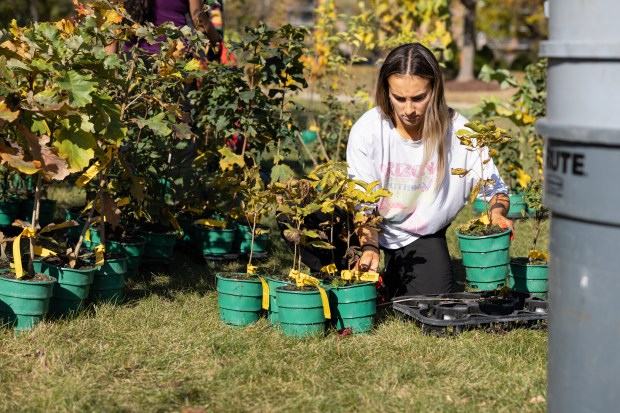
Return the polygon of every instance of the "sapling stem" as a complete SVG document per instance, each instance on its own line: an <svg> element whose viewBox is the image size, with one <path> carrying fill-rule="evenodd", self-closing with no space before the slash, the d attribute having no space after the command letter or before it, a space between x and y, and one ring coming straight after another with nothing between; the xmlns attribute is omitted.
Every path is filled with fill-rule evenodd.
<svg viewBox="0 0 620 413"><path fill-rule="evenodd" d="M37 173L37 180L35 190L35 195L33 212L32 219L32 227L37 228L39 221L40 206L42 189L42 177L41 173ZM31 237L29 240L29 245L30 249L29 253L28 272L28 276L34 276L34 260L35 238Z"/></svg>

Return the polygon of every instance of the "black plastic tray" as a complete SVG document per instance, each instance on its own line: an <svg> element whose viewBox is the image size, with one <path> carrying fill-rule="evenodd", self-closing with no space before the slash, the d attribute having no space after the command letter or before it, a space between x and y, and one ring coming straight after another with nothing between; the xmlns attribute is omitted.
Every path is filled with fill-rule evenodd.
<svg viewBox="0 0 620 413"><path fill-rule="evenodd" d="M538 327L543 326L542 322L548 319L548 301L524 293L513 291L508 291L504 298L497 297L497 292L493 291L485 292L470 292L399 297L394 300L393 307L395 311L413 319L420 324L425 332L451 332L458 333L468 329L480 327L495 330L505 330L515 326Z"/></svg>

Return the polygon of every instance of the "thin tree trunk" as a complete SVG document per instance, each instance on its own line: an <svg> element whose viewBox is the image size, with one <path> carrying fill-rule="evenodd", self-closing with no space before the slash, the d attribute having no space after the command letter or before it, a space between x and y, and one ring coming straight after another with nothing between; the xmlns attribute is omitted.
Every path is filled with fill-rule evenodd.
<svg viewBox="0 0 620 413"><path fill-rule="evenodd" d="M475 28L476 12L476 0L461 0L461 2L465 8L463 36L463 45L461 51L461 55L459 72L456 80L460 82L470 81L475 79L474 74L474 61L476 49L476 32Z"/></svg>

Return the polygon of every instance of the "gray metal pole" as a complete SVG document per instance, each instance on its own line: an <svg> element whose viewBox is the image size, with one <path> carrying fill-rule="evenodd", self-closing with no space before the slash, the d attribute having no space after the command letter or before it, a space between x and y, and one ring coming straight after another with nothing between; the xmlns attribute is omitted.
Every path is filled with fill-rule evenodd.
<svg viewBox="0 0 620 413"><path fill-rule="evenodd" d="M548 374L547 400L549 412L620 412L620 23L620 0L549 0L549 40L541 44L541 56L549 58L547 85L547 117L537 122L538 131L545 136L545 202L551 211L550 232Z"/></svg>

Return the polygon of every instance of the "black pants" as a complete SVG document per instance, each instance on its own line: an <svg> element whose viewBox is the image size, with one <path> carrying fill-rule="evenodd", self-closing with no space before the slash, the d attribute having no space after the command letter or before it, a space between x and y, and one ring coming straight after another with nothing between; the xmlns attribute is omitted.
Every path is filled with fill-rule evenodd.
<svg viewBox="0 0 620 413"><path fill-rule="evenodd" d="M384 285L380 292L387 300L397 296L429 294L438 294L451 292L454 286L454 279L446 237L447 226L436 233L424 236L410 244L398 249L383 249L385 258L385 267L382 278ZM345 256L347 245L341 234L346 234L346 225L352 225L350 217L342 211L335 211L338 221L334 226L334 250L320 249L309 246L301 246L301 258L303 263L309 267L311 272L319 272L322 267L331 263L335 263L339 270L348 268ZM320 229L320 224L325 222L332 217L321 212L310 215L304 222L304 226L309 229ZM281 216L277 219L279 227L282 232L287 228L285 222L291 222L287 216ZM359 245L359 239L353 235L349 245ZM293 244L289 242L290 248L294 248Z"/></svg>
<svg viewBox="0 0 620 413"><path fill-rule="evenodd" d="M454 277L452 271L451 260L447 244L446 235L446 227L434 234L424 236L410 244L398 249L383 249L385 256L385 268L383 276L383 282L385 286L384 296L389 299L398 296L411 295L448 293L454 288Z"/></svg>

